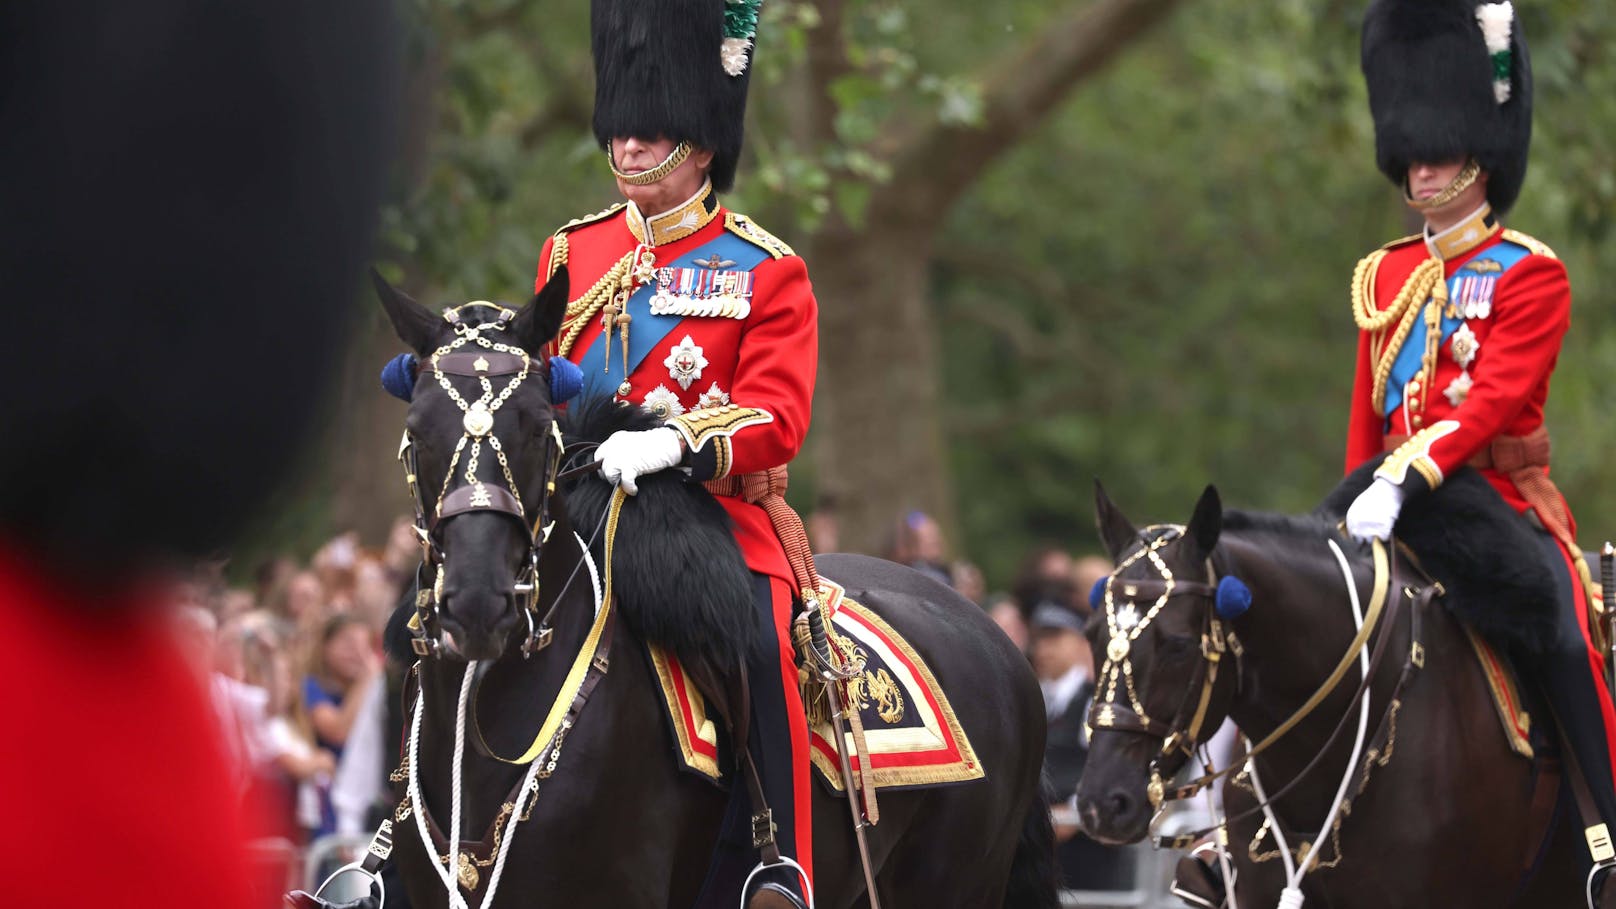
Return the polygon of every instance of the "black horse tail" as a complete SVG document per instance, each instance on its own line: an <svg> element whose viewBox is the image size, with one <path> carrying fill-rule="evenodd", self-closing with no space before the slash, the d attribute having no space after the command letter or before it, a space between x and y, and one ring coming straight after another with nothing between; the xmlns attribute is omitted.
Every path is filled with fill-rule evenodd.
<svg viewBox="0 0 1616 909"><path fill-rule="evenodd" d="M1041 784L1028 809L1012 861L1004 902L1004 909L1059 909L1057 868L1055 860L1055 838L1051 813L1047 806L1049 799L1045 797L1048 787L1046 779Z"/></svg>

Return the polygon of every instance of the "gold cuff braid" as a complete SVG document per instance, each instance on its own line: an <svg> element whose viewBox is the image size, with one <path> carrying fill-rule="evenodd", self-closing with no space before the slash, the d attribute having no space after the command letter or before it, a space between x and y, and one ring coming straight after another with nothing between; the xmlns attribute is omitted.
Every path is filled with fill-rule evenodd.
<svg viewBox="0 0 1616 909"><path fill-rule="evenodd" d="M719 407L692 410L671 419L667 424L680 432L692 451L700 450L706 442L715 437L728 437L746 426L773 422L773 415L763 409L724 405Z"/></svg>
<svg viewBox="0 0 1616 909"><path fill-rule="evenodd" d="M1444 474L1430 454L1430 449L1435 442L1459 429L1461 424L1455 420L1443 420L1429 426L1413 435L1391 453L1376 470L1374 476L1386 479L1401 487L1407 481L1407 472L1411 467L1425 479L1429 488L1434 489L1443 483Z"/></svg>

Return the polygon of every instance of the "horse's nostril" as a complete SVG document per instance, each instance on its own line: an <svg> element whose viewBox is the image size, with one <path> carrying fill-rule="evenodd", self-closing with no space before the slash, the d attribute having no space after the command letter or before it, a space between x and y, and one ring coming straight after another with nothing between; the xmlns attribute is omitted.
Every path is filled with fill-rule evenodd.
<svg viewBox="0 0 1616 909"><path fill-rule="evenodd" d="M1108 795L1106 799L1106 805L1112 818L1121 818L1127 816L1132 809L1135 801L1125 792L1117 791Z"/></svg>

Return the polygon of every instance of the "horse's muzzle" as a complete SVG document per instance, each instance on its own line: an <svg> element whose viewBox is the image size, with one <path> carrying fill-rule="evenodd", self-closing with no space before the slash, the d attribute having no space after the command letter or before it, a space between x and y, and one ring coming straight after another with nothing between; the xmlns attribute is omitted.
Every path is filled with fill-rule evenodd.
<svg viewBox="0 0 1616 909"><path fill-rule="evenodd" d="M496 660L506 651L510 636L519 620L513 594L495 595L465 593L454 596L446 594L440 607L439 620L444 632L444 642L449 651L469 661Z"/></svg>

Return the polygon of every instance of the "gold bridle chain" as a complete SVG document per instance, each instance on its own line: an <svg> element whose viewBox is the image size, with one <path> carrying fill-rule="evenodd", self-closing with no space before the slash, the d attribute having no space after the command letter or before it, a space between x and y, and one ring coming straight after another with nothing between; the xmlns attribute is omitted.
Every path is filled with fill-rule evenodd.
<svg viewBox="0 0 1616 909"><path fill-rule="evenodd" d="M519 516L526 517L520 491L515 481L502 447L493 431L492 417L510 398L528 376L531 366L531 360L526 350L482 337L483 330L503 330L503 325L497 321L470 327L458 323L453 327L458 337L434 351L431 361L436 381L464 415L468 415L475 409L483 409L489 416L488 431L474 436L469 427L465 429L456 447L434 510L439 513L468 440L472 443L466 465L465 480L469 485L480 487L483 483L477 476L480 464L479 455L485 438L496 455L503 477L516 503ZM482 390L481 396L474 402L468 403L440 369L440 357L457 350L469 343L474 343L485 349L521 357L522 368L496 396L488 376L477 376Z"/></svg>
<svg viewBox="0 0 1616 909"><path fill-rule="evenodd" d="M1142 724L1150 722L1134 683L1131 656L1131 646L1156 617L1169 600L1176 582L1171 571L1159 554L1159 550L1180 537L1183 531L1175 526L1168 526L1161 535L1123 561L1106 580L1104 604L1107 624L1110 632L1106 657L1101 669L1102 683L1107 687L1103 703L1115 703L1118 675L1122 677L1129 702ZM1120 573L1142 559L1147 557L1164 583L1162 593L1143 616L1138 617L1130 629L1122 629L1119 625L1113 587ZM1121 646L1109 642L1124 641Z"/></svg>

